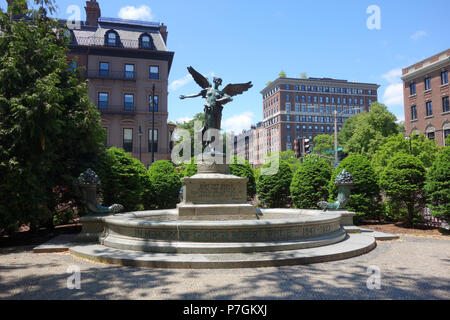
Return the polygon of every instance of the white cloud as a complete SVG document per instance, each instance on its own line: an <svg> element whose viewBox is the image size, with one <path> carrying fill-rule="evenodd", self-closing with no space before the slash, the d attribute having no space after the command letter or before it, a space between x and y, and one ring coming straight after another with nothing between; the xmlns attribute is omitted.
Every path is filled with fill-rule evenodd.
<svg viewBox="0 0 450 320"><path fill-rule="evenodd" d="M390 83L394 83L399 82L402 74L402 70L401 68L398 68L391 70L386 73L382 75L382 79L383 78Z"/></svg>
<svg viewBox="0 0 450 320"><path fill-rule="evenodd" d="M118 16L123 19L138 20L144 20L148 21L153 20L154 16L151 10L151 8L145 5L141 5L140 7L129 6L123 7L119 10Z"/></svg>
<svg viewBox="0 0 450 320"><path fill-rule="evenodd" d="M385 91L383 96L384 104L388 105L389 106L399 105L403 105L404 101L403 100L403 85L402 83L398 83L396 84L392 84L387 87Z"/></svg>
<svg viewBox="0 0 450 320"><path fill-rule="evenodd" d="M182 117L177 119L176 122L177 123L189 122L190 121L194 118L187 116L186 117Z"/></svg>
<svg viewBox="0 0 450 320"><path fill-rule="evenodd" d="M391 70L381 76L389 83L383 95L383 103L389 106L394 106L403 105L403 83L401 79L402 72L402 68L397 68Z"/></svg>
<svg viewBox="0 0 450 320"><path fill-rule="evenodd" d="M419 38L427 36L427 33L425 31L421 30L418 31L409 37L413 40L416 41L419 39Z"/></svg>
<svg viewBox="0 0 450 320"><path fill-rule="evenodd" d="M193 81L192 75L188 74L182 78L172 81L169 86L169 91L175 91Z"/></svg>
<svg viewBox="0 0 450 320"><path fill-rule="evenodd" d="M254 114L248 111L241 114L233 116L224 120L223 125L224 129L228 132L232 131L237 134L242 132L242 130L246 129L246 130L250 129L250 128L253 123Z"/></svg>

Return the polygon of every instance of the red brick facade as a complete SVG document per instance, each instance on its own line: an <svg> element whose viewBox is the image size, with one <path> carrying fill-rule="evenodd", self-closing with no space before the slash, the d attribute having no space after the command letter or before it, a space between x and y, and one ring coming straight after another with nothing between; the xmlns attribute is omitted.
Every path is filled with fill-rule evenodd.
<svg viewBox="0 0 450 320"><path fill-rule="evenodd" d="M423 133L430 138L434 138L439 145L443 146L445 137L450 134L450 111L448 103L450 92L448 77L450 69L450 49L449 49L434 56L419 62L402 70L404 87L405 130L408 137L412 132ZM429 84L429 88L425 87Z"/></svg>

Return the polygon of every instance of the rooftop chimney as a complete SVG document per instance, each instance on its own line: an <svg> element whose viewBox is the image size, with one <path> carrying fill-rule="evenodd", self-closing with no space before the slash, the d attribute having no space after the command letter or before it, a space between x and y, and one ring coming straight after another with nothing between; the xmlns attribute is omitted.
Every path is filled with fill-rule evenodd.
<svg viewBox="0 0 450 320"><path fill-rule="evenodd" d="M165 44L167 45L167 35L168 37L167 26L163 24L165 23L161 23L160 28L160 33L163 39Z"/></svg>
<svg viewBox="0 0 450 320"><path fill-rule="evenodd" d="M90 26L94 26L97 27L98 23L98 19L101 15L101 11L100 10L99 5L96 0L91 0L86 2L86 8L85 6L86 16L86 25Z"/></svg>

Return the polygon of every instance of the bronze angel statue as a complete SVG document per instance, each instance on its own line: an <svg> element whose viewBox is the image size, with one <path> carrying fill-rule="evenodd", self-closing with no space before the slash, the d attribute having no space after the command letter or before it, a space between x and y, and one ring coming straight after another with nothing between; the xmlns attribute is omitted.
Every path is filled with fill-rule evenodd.
<svg viewBox="0 0 450 320"><path fill-rule="evenodd" d="M251 82L239 84L229 84L220 91L218 87L222 85L222 79L214 77L213 80L214 86L210 83L208 79L198 72L192 67L187 68L195 81L202 89L199 94L187 95L187 96L181 94L180 99L201 97L206 99L204 110L205 114L205 124L202 130L202 135L209 129L214 129L221 130L221 122L223 105L233 100L232 97L243 93L253 86Z"/></svg>

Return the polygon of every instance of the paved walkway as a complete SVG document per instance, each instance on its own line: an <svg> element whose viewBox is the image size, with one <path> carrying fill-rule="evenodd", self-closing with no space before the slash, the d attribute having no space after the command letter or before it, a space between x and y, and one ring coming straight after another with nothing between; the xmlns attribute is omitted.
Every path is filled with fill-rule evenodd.
<svg viewBox="0 0 450 320"><path fill-rule="evenodd" d="M0 299L450 299L450 240L433 239L418 237L401 237L400 240L378 242L378 247L368 254L347 260L303 266L280 267L248 269L186 270L144 269L114 266L91 262L74 257L67 253L32 253L32 247L0 248ZM81 271L81 289L67 289L68 267L73 265L78 266ZM370 275L366 270L371 266L377 266L381 272L381 289L368 290L366 281Z"/></svg>

